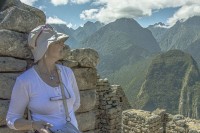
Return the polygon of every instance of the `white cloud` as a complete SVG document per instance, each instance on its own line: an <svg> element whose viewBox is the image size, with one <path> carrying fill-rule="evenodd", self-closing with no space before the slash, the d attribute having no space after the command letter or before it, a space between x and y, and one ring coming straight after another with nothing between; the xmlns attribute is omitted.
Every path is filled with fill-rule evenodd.
<svg viewBox="0 0 200 133"><path fill-rule="evenodd" d="M47 22L45 23L52 24L65 24L67 27L75 29L78 27L75 23L74 26L72 23L68 23L61 19L56 16L52 17L47 18Z"/></svg>
<svg viewBox="0 0 200 133"><path fill-rule="evenodd" d="M180 7L180 10L175 13L168 21L171 24L178 20L178 18L186 18L195 15L199 14L200 6L200 0L97 0L93 3L97 5L100 5L99 8L93 9L85 10L80 14L80 18L85 20L88 19L94 19L104 23L108 23L120 18L124 17L129 18L138 18L144 16L151 16L153 11L166 8L175 7ZM187 11L184 10L188 9L187 10Z"/></svg>
<svg viewBox="0 0 200 133"><path fill-rule="evenodd" d="M77 28L77 25L75 24L73 25L72 23L68 23L67 26L67 27L75 29Z"/></svg>
<svg viewBox="0 0 200 133"><path fill-rule="evenodd" d="M72 26L72 23L68 23L67 26L67 27L72 28L73 24Z"/></svg>
<svg viewBox="0 0 200 133"><path fill-rule="evenodd" d="M61 5L65 5L69 3L69 1L70 1L75 4L84 4L91 1L92 0L51 0L51 3L56 6Z"/></svg>
<svg viewBox="0 0 200 133"><path fill-rule="evenodd" d="M191 17L196 16L200 16L200 5L184 5L186 6L182 6L173 16L174 17L169 18L167 22L168 25L172 26L178 21L184 21Z"/></svg>
<svg viewBox="0 0 200 133"><path fill-rule="evenodd" d="M40 10L44 10L46 7L47 6L42 6L42 5L38 7Z"/></svg>
<svg viewBox="0 0 200 133"><path fill-rule="evenodd" d="M98 19L96 15L99 11L98 9L92 9L88 10L85 10L81 13L83 14L80 14L80 18L85 20L86 19Z"/></svg>
<svg viewBox="0 0 200 133"><path fill-rule="evenodd" d="M33 6L33 4L38 0L19 0L22 2L28 5Z"/></svg>
<svg viewBox="0 0 200 133"><path fill-rule="evenodd" d="M47 18L47 22L45 23L54 24L67 24L67 23L56 16L52 17Z"/></svg>
<svg viewBox="0 0 200 133"><path fill-rule="evenodd" d="M88 2L90 2L90 0L71 0L72 3L80 4L84 4Z"/></svg>
<svg viewBox="0 0 200 133"><path fill-rule="evenodd" d="M68 4L68 0L51 0L51 3L56 6L60 5L64 5Z"/></svg>

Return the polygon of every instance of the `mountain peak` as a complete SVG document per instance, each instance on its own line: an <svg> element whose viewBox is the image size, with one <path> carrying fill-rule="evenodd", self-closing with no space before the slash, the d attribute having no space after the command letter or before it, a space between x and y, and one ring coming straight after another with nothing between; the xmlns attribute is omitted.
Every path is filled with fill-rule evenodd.
<svg viewBox="0 0 200 133"><path fill-rule="evenodd" d="M103 24L98 21L95 22L87 21L84 25L84 26L80 28L86 27L91 28L91 27L95 27L99 29L99 28L103 26Z"/></svg>
<svg viewBox="0 0 200 133"><path fill-rule="evenodd" d="M119 19L118 19L115 21L114 22L122 24L125 23L133 24L133 23L140 26L139 23L132 18L121 18Z"/></svg>
<svg viewBox="0 0 200 133"><path fill-rule="evenodd" d="M92 23L94 22L88 21L83 25L85 26L89 26L95 23Z"/></svg>
<svg viewBox="0 0 200 133"><path fill-rule="evenodd" d="M164 23L160 22L156 23L152 26L157 26L155 27L159 26L158 27L166 26Z"/></svg>
<svg viewBox="0 0 200 133"><path fill-rule="evenodd" d="M159 22L152 25L149 25L148 28L158 28L156 27L163 28L167 26L163 23L163 22Z"/></svg>
<svg viewBox="0 0 200 133"><path fill-rule="evenodd" d="M132 18L120 18L115 21L136 21Z"/></svg>

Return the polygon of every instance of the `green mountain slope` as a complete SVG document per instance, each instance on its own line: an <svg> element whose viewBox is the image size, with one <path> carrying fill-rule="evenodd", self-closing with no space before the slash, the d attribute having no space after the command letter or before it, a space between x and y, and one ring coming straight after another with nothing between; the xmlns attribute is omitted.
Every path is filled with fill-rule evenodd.
<svg viewBox="0 0 200 133"><path fill-rule="evenodd" d="M193 56L195 60L198 64L198 65L200 69L200 39L199 39L194 42L186 49L184 51L189 53Z"/></svg>
<svg viewBox="0 0 200 133"><path fill-rule="evenodd" d="M94 49L97 50L100 56L100 62L98 68L100 75L107 76L112 73L113 73L118 70L122 67L129 64L132 64L151 55L160 51L159 45L157 43L155 39L149 30L145 28L142 28L135 20L131 19L127 19L123 18L115 21L106 25L93 34L81 43L81 47L86 48L84 47L89 47Z"/></svg>
<svg viewBox="0 0 200 133"><path fill-rule="evenodd" d="M125 65L118 70L111 74L107 76L107 77L112 84L116 84L116 83L121 85L122 86L127 98L128 98L129 102L132 106L135 106L135 100L137 97L137 93L138 95L141 86L145 79L145 77L147 73L148 68L151 62L154 57L154 56L143 59L142 59L133 64Z"/></svg>
<svg viewBox="0 0 200 133"><path fill-rule="evenodd" d="M148 67L148 72L144 81L137 96L137 100L135 106L136 108L140 108L146 110L151 110L151 111L159 107L159 108L163 108L167 109L168 112L173 113L173 114L178 113L182 114L186 116L189 114L192 114L192 111L194 111L193 104L195 104L196 103L191 103L191 101L186 99L192 99L192 96L188 94L195 92L192 90L188 89L193 86L197 82L200 80L199 70L198 69L197 64L194 60L190 55L178 50L171 50L163 54L158 55L152 62L149 68Z"/></svg>

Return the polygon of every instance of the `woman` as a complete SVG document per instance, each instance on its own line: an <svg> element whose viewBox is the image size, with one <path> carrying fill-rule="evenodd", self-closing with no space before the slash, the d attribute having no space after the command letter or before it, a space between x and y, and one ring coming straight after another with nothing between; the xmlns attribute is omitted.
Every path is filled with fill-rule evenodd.
<svg viewBox="0 0 200 133"><path fill-rule="evenodd" d="M68 36L64 34L56 32L50 25L46 24L47 25L41 25L32 30L29 35L28 42L34 57L34 61L36 65L33 66L21 75L17 77L15 84L12 91L11 99L8 112L6 118L7 124L11 129L18 130L32 130L36 131L40 133L49 133L50 131L54 131L62 127L66 123L66 119L65 110L62 99L61 89L59 83L59 76L56 69L60 69L61 73L61 77L64 85L65 92L68 109L72 124L78 128L76 117L74 112L79 108L80 104L80 96L75 77L72 70L68 67L56 64L56 61L62 59L64 54L63 49L65 46L64 42L68 39ZM24 112L27 106L31 113L32 120L27 120L23 118Z"/></svg>

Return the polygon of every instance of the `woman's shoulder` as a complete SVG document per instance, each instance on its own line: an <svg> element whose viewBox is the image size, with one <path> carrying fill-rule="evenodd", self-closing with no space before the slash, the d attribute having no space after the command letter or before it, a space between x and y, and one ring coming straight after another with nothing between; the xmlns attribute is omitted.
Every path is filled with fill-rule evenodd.
<svg viewBox="0 0 200 133"><path fill-rule="evenodd" d="M21 81L26 81L31 80L34 76L33 77L34 73L34 69L33 71L34 68L32 67L28 69L20 74L17 78L18 79L23 80Z"/></svg>
<svg viewBox="0 0 200 133"><path fill-rule="evenodd" d="M63 71L64 71L68 73L72 73L73 72L71 68L60 64L57 64L58 68L60 68L62 72Z"/></svg>

